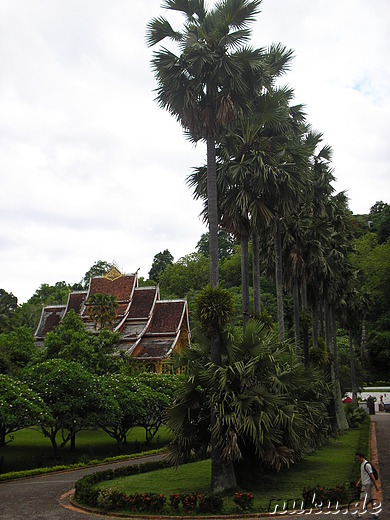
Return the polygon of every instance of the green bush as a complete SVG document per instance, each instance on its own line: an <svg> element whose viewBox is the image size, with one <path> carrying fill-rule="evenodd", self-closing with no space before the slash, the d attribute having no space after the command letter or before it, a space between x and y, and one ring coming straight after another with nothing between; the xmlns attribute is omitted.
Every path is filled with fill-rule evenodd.
<svg viewBox="0 0 390 520"><path fill-rule="evenodd" d="M212 513L216 514L221 512L223 505L223 501L222 494L218 493L212 494L206 494L201 497L198 503L198 511L201 513Z"/></svg>
<svg viewBox="0 0 390 520"><path fill-rule="evenodd" d="M169 462L165 460L154 461L128 466L126 466L113 470L112 469L98 472L86 476L75 483L75 497L78 501L87 505L94 506L98 506L98 498L100 490L94 486L100 482L151 471L159 469L163 469L172 466Z"/></svg>
<svg viewBox="0 0 390 520"><path fill-rule="evenodd" d="M116 490L109 489L107 490L100 490L97 499L97 506L107 511L116 511L120 510L131 511L143 511L156 513L160 513L164 506L166 499L163 494L149 493L127 495L127 494Z"/></svg>
<svg viewBox="0 0 390 520"><path fill-rule="evenodd" d="M240 510L247 511L251 511L249 510L253 509L254 496L252 493L248 492L236 492L233 497L233 500Z"/></svg>
<svg viewBox="0 0 390 520"><path fill-rule="evenodd" d="M190 513L194 511L196 507L198 499L198 495L197 493L182 493L181 495L181 499L182 507L185 512ZM200 499L202 495L199 495Z"/></svg>
<svg viewBox="0 0 390 520"><path fill-rule="evenodd" d="M350 495L349 488L344 485L340 484L332 488L328 487L328 488L318 485L311 487L305 487L303 490L302 495L306 502L317 503L323 502L321 504L328 503L334 504L337 502L340 504L346 504L350 499Z"/></svg>
<svg viewBox="0 0 390 520"><path fill-rule="evenodd" d="M345 414L348 424L350 428L357 428L359 424L363 423L367 415L363 408L356 406L352 403L348 403L344 405Z"/></svg>

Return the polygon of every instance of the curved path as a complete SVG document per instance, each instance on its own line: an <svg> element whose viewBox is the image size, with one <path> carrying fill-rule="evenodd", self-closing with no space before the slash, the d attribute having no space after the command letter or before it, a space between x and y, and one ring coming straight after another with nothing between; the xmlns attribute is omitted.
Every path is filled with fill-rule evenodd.
<svg viewBox="0 0 390 520"><path fill-rule="evenodd" d="M108 518L97 514L92 514L72 509L66 498L76 481L83 476L94 472L100 469L106 469L120 466L136 464L148 460L160 460L164 455L156 455L128 461L104 465L97 467L91 467L21 480L0 483L0 520L89 520ZM382 509L381 519L390 519L390 413L377 413L372 419L374 427L377 447L372 446L372 462L378 466L380 472ZM311 520L321 518L323 515L294 515L286 514L283 518L304 518ZM350 515L340 515L332 515L332 518L350 518ZM325 514L324 518L330 517Z"/></svg>
<svg viewBox="0 0 390 520"><path fill-rule="evenodd" d="M164 455L154 455L125 461L80 469L7 482L0 483L0 520L66 520L101 519L102 515L94 515L77 511L63 507L64 500L59 499L73 488L77 480L86 475L101 470L123 466L137 464L141 462L159 460Z"/></svg>

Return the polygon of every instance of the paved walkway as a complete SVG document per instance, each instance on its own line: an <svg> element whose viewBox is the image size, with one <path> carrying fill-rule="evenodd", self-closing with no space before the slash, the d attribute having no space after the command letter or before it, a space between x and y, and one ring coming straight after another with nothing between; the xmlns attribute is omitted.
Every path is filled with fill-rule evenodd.
<svg viewBox="0 0 390 520"><path fill-rule="evenodd" d="M102 520L103 516L79 511L71 509L67 499L68 494L74 486L75 482L85 475L97 471L96 466L82 469L9 482L0 483L0 520L7 520ZM390 520L390 413L378 413L372 417L376 440L377 450L373 445L372 462L378 467L380 472L382 511L380 516L384 520ZM308 520L320 519L322 514L310 515L294 515L286 514L277 518L304 518ZM102 469L138 463L140 459L101 466ZM158 460L162 455L156 455L140 460ZM350 518L349 515L342 514L330 516L334 518ZM327 514L323 518L330 518ZM371 515L367 514L367 520Z"/></svg>

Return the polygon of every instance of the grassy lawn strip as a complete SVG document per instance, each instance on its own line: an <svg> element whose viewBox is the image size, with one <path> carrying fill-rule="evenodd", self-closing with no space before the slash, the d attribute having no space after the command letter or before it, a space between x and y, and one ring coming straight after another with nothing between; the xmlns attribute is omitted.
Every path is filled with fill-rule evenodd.
<svg viewBox="0 0 390 520"><path fill-rule="evenodd" d="M54 459L52 446L49 439L42 434L39 428L29 428L13 433L14 440L0 449L0 458L4 457L0 478L6 473L30 470L41 468L52 468L56 466L66 466L78 464L87 464L100 462L106 459L121 456L126 456L160 448L166 445L171 439L171 432L166 428L162 427L148 446L145 441L145 429L140 427L135 427L128 433L128 442L124 445L122 453L117 446L117 442L101 430L82 430L76 436L76 450L70 450L70 442L63 450L58 460Z"/></svg>
<svg viewBox="0 0 390 520"><path fill-rule="evenodd" d="M326 446L289 469L284 469L279 474L273 473L264 474L263 478L250 489L253 493L255 498L254 507L255 511L264 511L268 510L270 499L277 499L281 501L291 499L301 500L303 487L318 485L332 488L338 484L344 484L348 486L351 479L355 456L355 452L359 443L360 431L368 428L369 423L365 423L359 429L349 430L333 440ZM210 460L180 466L177 470L170 468L99 483L97 487L101 489L111 488L128 494L148 492L163 493L168 499L170 494L188 492L205 493L210 492ZM225 499L224 506L225 512L231 513L236 512L235 506L232 500L232 492ZM173 511L166 506L170 513Z"/></svg>

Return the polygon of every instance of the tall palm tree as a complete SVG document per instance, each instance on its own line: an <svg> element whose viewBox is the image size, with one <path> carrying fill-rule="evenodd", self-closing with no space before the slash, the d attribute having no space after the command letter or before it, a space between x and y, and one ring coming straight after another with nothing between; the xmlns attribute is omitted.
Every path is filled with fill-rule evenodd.
<svg viewBox="0 0 390 520"><path fill-rule="evenodd" d="M193 141L204 140L207 145L207 192L210 258L210 281L212 288L219 284L218 263L218 223L216 167L216 146L221 132L234 118L238 113L246 111L254 95L269 82L269 78L283 72L292 53L279 46L273 47L272 57L263 49L252 49L247 44L251 34L249 26L259 11L261 0L221 0L213 9L207 10L204 0L165 0L161 7L182 13L185 18L182 31L175 31L167 19L162 16L151 20L147 29L147 44L153 46L167 39L175 43L179 50L178 55L164 47L154 52L152 63L157 82L157 100L160 106L168 110L181 124ZM211 337L211 359L217 365L221 363L221 351L218 337ZM225 486L219 478L212 476L213 489ZM217 457L213 457L213 468L218 465ZM215 452L215 439L212 439L212 451Z"/></svg>
<svg viewBox="0 0 390 520"><path fill-rule="evenodd" d="M274 177L274 169L279 166L278 151L278 143L285 140L285 135L291 127L289 101L292 96L291 89L273 89L256 97L253 101L253 111L250 117L241 118L223 133L217 152L217 181L220 224L241 241L242 298L244 330L249 317L249 285L248 242L251 235L256 238L260 228L268 224L272 217L272 205L268 203L266 192L270 177ZM194 197L203 199L205 203L203 215L207 214L207 197L205 177L206 168L197 168L188 178L188 184L194 188ZM255 312L260 313L259 303ZM255 247L254 252L258 258Z"/></svg>

